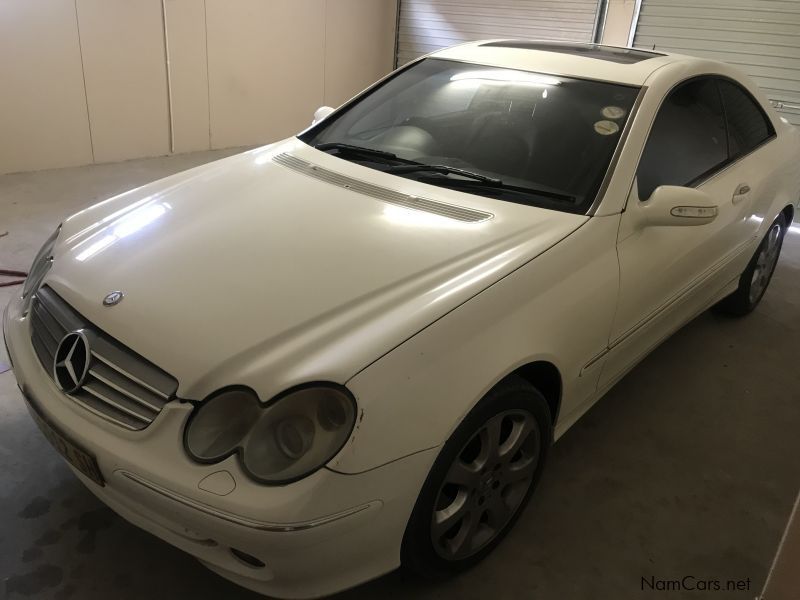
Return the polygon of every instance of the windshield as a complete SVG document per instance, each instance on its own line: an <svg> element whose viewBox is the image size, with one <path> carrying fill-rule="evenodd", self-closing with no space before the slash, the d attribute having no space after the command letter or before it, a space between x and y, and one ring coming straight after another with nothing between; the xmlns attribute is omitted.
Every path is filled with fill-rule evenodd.
<svg viewBox="0 0 800 600"><path fill-rule="evenodd" d="M300 136L302 141L350 161L427 183L505 200L584 214L594 201L638 92L636 87L435 59L426 59L396 75Z"/></svg>

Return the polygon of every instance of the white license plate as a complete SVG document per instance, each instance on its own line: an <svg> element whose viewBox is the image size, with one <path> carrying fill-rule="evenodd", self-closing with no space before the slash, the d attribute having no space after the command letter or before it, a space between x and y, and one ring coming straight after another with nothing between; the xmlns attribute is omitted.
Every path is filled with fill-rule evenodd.
<svg viewBox="0 0 800 600"><path fill-rule="evenodd" d="M39 428L50 443L62 456L68 462L84 475L100 486L105 486L104 479L95 457L75 444L49 424L43 416L39 413L35 403L31 398L24 394L27 401L32 410L30 411Z"/></svg>

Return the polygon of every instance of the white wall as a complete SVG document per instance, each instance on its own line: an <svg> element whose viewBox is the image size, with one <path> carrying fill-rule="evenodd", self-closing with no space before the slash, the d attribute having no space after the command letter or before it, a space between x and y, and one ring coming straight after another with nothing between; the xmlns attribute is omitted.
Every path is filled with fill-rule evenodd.
<svg viewBox="0 0 800 600"><path fill-rule="evenodd" d="M338 105L392 69L397 0L1 0L0 9L0 173L58 167L269 142L301 130L309 124L313 110L324 104Z"/></svg>
<svg viewBox="0 0 800 600"><path fill-rule="evenodd" d="M166 69L161 0L76 0L81 50L83 58L83 70L94 158L95 162L109 162L144 156L153 156L169 153L169 115L167 99ZM47 40L40 41L46 46Z"/></svg>
<svg viewBox="0 0 800 600"><path fill-rule="evenodd" d="M603 44L615 46L627 46L633 15L635 11L636 0L609 0L602 40Z"/></svg>
<svg viewBox="0 0 800 600"><path fill-rule="evenodd" d="M57 0L38 0L34 2L22 0L15 3L0 1L0 124L0 172L21 170L39 165L57 167L92 162L92 155L75 8L73 1Z"/></svg>

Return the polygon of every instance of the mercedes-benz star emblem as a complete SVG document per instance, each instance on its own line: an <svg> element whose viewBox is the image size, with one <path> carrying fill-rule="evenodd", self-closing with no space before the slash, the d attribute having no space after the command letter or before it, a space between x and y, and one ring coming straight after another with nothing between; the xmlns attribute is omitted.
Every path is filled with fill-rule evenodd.
<svg viewBox="0 0 800 600"><path fill-rule="evenodd" d="M103 305L108 307L116 305L123 299L124 295L123 291L113 291L108 293L103 300Z"/></svg>
<svg viewBox="0 0 800 600"><path fill-rule="evenodd" d="M67 394L77 391L83 384L88 372L91 354L88 340L82 331L74 331L63 337L57 348L54 361L54 379L60 389Z"/></svg>

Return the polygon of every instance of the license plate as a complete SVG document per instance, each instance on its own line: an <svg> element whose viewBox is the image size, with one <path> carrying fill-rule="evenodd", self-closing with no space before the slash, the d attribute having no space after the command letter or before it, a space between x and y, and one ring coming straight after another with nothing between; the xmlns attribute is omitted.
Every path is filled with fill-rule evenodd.
<svg viewBox="0 0 800 600"><path fill-rule="evenodd" d="M30 411L36 423L46 438L65 460L87 477L100 486L105 486L104 479L94 456L81 448L51 426L39 412L34 402L28 395L24 394L27 401L32 410Z"/></svg>

